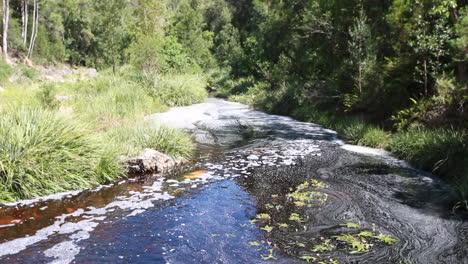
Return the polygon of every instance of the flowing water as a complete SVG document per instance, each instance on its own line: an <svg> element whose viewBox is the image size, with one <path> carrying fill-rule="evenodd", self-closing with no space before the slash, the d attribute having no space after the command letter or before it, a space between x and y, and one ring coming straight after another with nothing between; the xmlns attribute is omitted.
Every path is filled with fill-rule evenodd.
<svg viewBox="0 0 468 264"><path fill-rule="evenodd" d="M131 178L116 184L95 189L58 195L7 205L0 208L0 263L308 263L468 263L468 222L462 216L451 213L449 191L446 184L430 174L417 170L379 150L343 145L334 132L313 124L298 122L286 117L274 116L250 110L246 106L210 98L207 103L173 109L167 113L154 115L148 118L149 122L166 124L191 131L198 143L197 155L193 163L174 173Z"/></svg>

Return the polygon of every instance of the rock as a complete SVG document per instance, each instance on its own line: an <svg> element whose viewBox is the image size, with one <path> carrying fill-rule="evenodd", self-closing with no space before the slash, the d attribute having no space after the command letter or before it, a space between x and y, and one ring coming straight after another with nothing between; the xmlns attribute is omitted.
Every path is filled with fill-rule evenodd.
<svg viewBox="0 0 468 264"><path fill-rule="evenodd" d="M164 172L169 170L184 163L186 161L183 159L176 159L169 156L153 149L145 149L143 154L136 157L126 159L125 161L126 167L129 173L134 173L139 174L153 172Z"/></svg>
<svg viewBox="0 0 468 264"><path fill-rule="evenodd" d="M89 78L93 78L97 76L97 74L98 74L96 69L92 68L91 68L87 70L86 74L88 77Z"/></svg>

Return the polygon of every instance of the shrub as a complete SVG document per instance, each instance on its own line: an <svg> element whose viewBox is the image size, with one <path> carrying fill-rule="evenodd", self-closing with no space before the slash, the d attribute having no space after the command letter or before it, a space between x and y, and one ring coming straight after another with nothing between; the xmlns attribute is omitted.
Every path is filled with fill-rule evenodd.
<svg viewBox="0 0 468 264"><path fill-rule="evenodd" d="M89 135L87 130L73 121L46 110L14 106L2 111L0 119L0 201L10 201L16 199L25 199L65 191L91 187L98 184L107 183L121 176L123 172L118 162L115 154Z"/></svg>
<svg viewBox="0 0 468 264"><path fill-rule="evenodd" d="M181 74L179 75L173 75L155 76L152 90L155 96L161 99L161 101L170 106L184 106L203 102L208 97L208 93L206 89L207 83L205 79L198 75L186 74Z"/></svg>
<svg viewBox="0 0 468 264"><path fill-rule="evenodd" d="M382 129L378 127L370 126L369 126L365 132L363 136L358 142L361 145L372 147L377 147L381 148L385 147L388 138L388 134Z"/></svg>
<svg viewBox="0 0 468 264"><path fill-rule="evenodd" d="M52 109L56 109L60 106L60 102L56 99L56 87L52 84L44 84L38 92L36 92L36 98L39 102L41 106L45 108Z"/></svg>

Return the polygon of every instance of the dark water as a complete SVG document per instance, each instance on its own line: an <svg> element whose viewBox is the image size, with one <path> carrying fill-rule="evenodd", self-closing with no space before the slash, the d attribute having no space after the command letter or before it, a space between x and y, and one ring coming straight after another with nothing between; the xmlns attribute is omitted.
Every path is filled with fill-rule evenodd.
<svg viewBox="0 0 468 264"><path fill-rule="evenodd" d="M135 178L96 190L73 194L56 199L2 207L0 211L0 263L308 263L468 263L468 225L465 217L450 212L452 201L446 184L430 174L416 170L396 159L386 156L370 156L348 151L337 144L332 133L312 124L301 123L289 119L246 110L243 106L213 101L209 113L217 118L196 126L204 128L195 132L215 139L209 144L199 144L196 161L179 171L164 175L150 175ZM255 128L254 132L246 131L246 124Z"/></svg>

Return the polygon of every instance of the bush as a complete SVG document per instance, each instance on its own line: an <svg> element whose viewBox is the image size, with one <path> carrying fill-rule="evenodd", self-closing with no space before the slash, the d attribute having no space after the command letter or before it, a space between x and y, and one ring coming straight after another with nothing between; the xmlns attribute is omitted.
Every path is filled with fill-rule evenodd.
<svg viewBox="0 0 468 264"><path fill-rule="evenodd" d="M11 201L17 199L25 199L59 192L91 187L100 184L109 182L123 175L123 171L116 158L116 154L109 150L94 138L88 135L88 131L73 121L64 117L59 116L52 112L36 108L18 107L11 107L1 112L0 124L0 201Z"/></svg>
<svg viewBox="0 0 468 264"><path fill-rule="evenodd" d="M154 80L153 91L154 95L161 99L164 104L171 106L184 106L204 102L208 95L206 88L207 87L207 83L205 79L198 75L186 74L182 74L178 75L155 76Z"/></svg>
<svg viewBox="0 0 468 264"><path fill-rule="evenodd" d="M39 102L41 106L45 108L52 109L56 109L60 106L60 102L56 99L56 87L52 84L44 84L38 92L36 92L36 98Z"/></svg>
<svg viewBox="0 0 468 264"><path fill-rule="evenodd" d="M358 142L361 145L372 147L384 148L387 142L388 136L388 134L382 129L378 127L370 126L369 126L365 132L363 136Z"/></svg>
<svg viewBox="0 0 468 264"><path fill-rule="evenodd" d="M142 125L122 126L111 129L105 135L105 140L114 144L115 148L118 149L120 154L126 156L134 156L140 154L143 149L148 148L152 148L175 157L180 157L189 158L193 152L194 146L190 136L187 134L178 130L162 126L158 127L152 127L146 124Z"/></svg>

